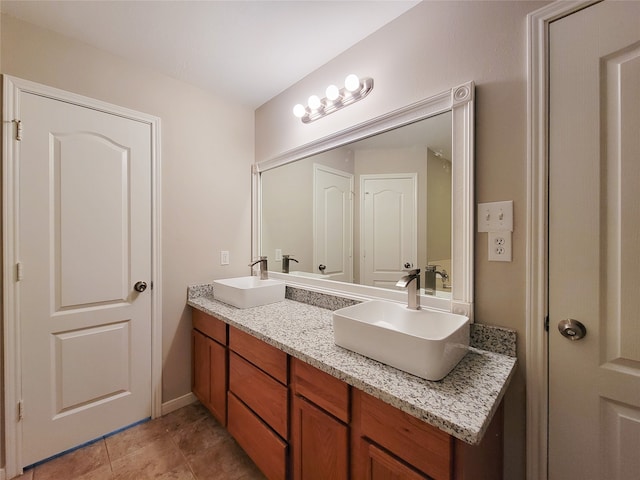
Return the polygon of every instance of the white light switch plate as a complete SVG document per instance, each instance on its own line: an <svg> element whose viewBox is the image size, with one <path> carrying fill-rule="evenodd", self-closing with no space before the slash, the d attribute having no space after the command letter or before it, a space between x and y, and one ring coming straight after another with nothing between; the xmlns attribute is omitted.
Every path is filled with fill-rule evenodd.
<svg viewBox="0 0 640 480"><path fill-rule="evenodd" d="M220 254L220 265L229 265L230 261L229 256L229 251L221 251Z"/></svg>
<svg viewBox="0 0 640 480"><path fill-rule="evenodd" d="M477 220L478 228L478 232L513 232L513 201L503 201L501 202L495 202L478 204Z"/></svg>

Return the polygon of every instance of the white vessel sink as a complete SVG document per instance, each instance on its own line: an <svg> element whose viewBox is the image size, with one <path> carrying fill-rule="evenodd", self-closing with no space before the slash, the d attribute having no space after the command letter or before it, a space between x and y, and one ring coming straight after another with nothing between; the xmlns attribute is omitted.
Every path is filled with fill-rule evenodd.
<svg viewBox="0 0 640 480"><path fill-rule="evenodd" d="M238 308L249 308L283 301L285 297L285 283L281 281L273 279L260 280L258 276L248 276L217 280L213 281L214 298L222 302L229 304Z"/></svg>
<svg viewBox="0 0 640 480"><path fill-rule="evenodd" d="M338 345L404 371L428 380L439 380L445 377L458 363L468 351L470 330L468 317L460 315L426 309L412 310L403 305L390 302L374 300L339 309L333 313L334 341Z"/></svg>

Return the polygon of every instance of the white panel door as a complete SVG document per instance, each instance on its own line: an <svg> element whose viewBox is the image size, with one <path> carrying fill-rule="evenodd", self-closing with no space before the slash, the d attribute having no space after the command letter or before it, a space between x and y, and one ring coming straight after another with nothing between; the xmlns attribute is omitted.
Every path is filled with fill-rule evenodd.
<svg viewBox="0 0 640 480"><path fill-rule="evenodd" d="M26 92L21 97L21 118L24 130L19 159L19 207L17 253L21 267L18 304L21 345L23 419L22 424L22 464L28 465L151 415L151 289L138 293L133 287L139 281L151 283L151 125Z"/></svg>
<svg viewBox="0 0 640 480"><path fill-rule="evenodd" d="M553 480L638 480L640 473L640 2L603 2L552 23L550 27L550 75L549 320L549 478ZM576 341L562 336L557 325L563 319L575 319L587 327L586 337Z"/></svg>
<svg viewBox="0 0 640 480"><path fill-rule="evenodd" d="M417 264L417 174L399 174L361 175L361 284L395 289L395 284L405 273L405 268L420 268Z"/></svg>
<svg viewBox="0 0 640 480"><path fill-rule="evenodd" d="M329 276L333 280L352 282L353 278L352 240L353 236L353 175L321 165L315 164L314 169L314 272Z"/></svg>

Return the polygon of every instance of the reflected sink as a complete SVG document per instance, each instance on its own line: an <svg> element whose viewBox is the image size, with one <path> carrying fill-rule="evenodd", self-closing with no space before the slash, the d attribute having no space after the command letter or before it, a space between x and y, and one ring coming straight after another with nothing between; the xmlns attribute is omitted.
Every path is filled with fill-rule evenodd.
<svg viewBox="0 0 640 480"><path fill-rule="evenodd" d="M285 296L285 283L281 281L273 279L260 280L258 276L248 276L217 280L213 281L214 298L224 303L229 304L238 308L249 308L283 301Z"/></svg>
<svg viewBox="0 0 640 480"><path fill-rule="evenodd" d="M470 330L468 317L450 313L425 309L411 310L404 305L383 301L372 300L337 310L333 314L334 340L337 345L361 354L383 363L428 380L441 380L454 368L468 351Z"/></svg>

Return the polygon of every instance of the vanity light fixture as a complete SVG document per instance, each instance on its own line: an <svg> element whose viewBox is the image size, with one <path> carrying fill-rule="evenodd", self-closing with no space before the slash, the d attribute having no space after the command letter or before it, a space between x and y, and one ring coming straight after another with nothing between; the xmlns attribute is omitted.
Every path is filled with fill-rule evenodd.
<svg viewBox="0 0 640 480"><path fill-rule="evenodd" d="M296 117L300 118L303 123L309 123L336 111L346 106L356 102L368 95L373 88L373 78L366 78L360 79L356 74L349 74L345 80L345 86L340 89L334 85L329 85L325 92L325 97L321 99L316 95L310 96L307 102L307 106L300 104L295 105L293 109L293 113Z"/></svg>

